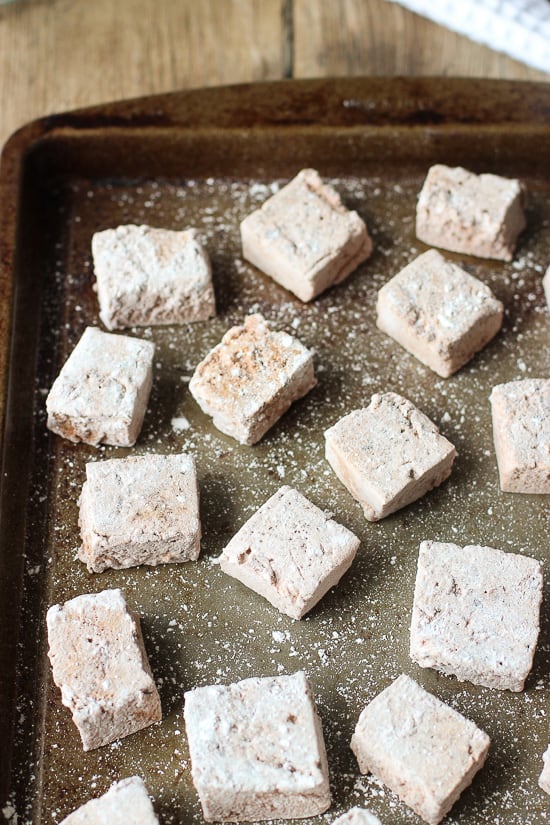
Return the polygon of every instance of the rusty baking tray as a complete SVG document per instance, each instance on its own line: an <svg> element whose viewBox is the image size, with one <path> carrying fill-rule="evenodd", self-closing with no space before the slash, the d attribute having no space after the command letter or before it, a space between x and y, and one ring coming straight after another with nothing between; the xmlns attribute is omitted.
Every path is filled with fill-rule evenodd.
<svg viewBox="0 0 550 825"><path fill-rule="evenodd" d="M327 740L334 804L325 822L355 804L371 807L387 824L419 821L394 795L371 777L361 777L348 743L361 708L398 674L404 671L484 728L494 740L487 764L448 816L449 823L545 823L549 801L536 785L549 735L549 600L545 600L541 638L532 673L523 694L487 690L416 667L408 657L408 633L418 545L425 538L487 544L543 559L548 556L549 510L545 497L502 494L498 488L488 405L490 386L507 379L549 375L550 314L545 306L540 277L550 261L550 85L440 79L344 79L275 83L194 91L112 104L39 120L15 134L4 149L0 182L0 246L4 408L0 512L0 807L6 822L51 825L119 778L137 773L144 776L163 825L202 820L191 778L182 714L183 692L193 686L305 669L313 684ZM219 313L210 323L132 331L157 343L154 387L136 453L190 451L197 456L202 497L203 549L199 563L91 574L74 557L78 545L77 502L87 460L127 454L127 450L73 445L47 433L44 406L47 389L86 325L99 323L89 251L93 231L126 222L199 229L212 257ZM507 308L502 333L454 378L439 379L374 327L376 289L424 247L414 236L415 199L428 167L435 161L522 178L529 191L528 228L510 265L450 255L491 286ZM51 680L43 620L48 606L78 594L119 586L142 618L145 641L163 702L165 721L111 746L83 754L77 732ZM240 258L238 221L305 165L317 168L365 219L374 237L375 253L346 282L305 306ZM357 533L363 543L350 573L303 621L294 622L221 572L214 560L237 527L283 483L292 484ZM323 429L380 390L395 390L414 400L456 445L460 456L449 481L417 503L373 526L331 472L323 457ZM319 384L255 447L244 447L215 431L189 395L187 383L196 363L230 326L255 309L315 349ZM187 418L188 429L174 429L172 418Z"/></svg>

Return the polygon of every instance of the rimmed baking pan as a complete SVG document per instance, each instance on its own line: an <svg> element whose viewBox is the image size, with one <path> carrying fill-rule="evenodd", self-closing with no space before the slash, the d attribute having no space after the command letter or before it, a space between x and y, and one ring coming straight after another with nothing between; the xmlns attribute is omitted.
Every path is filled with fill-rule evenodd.
<svg viewBox="0 0 550 825"><path fill-rule="evenodd" d="M474 79L355 79L284 82L193 91L105 105L40 120L15 133L4 149L0 174L0 274L4 403L0 519L0 801L6 821L48 825L106 789L115 778L143 775L163 824L202 821L192 782L182 712L184 691L196 685L305 670L313 685L325 731L334 803L326 820L356 804L372 808L384 822L414 822L417 818L374 778L361 776L348 744L361 708L401 672L406 672L488 732L493 742L488 762L448 816L449 823L543 823L548 800L536 784L548 738L549 614L546 599L535 665L522 694L492 691L418 668L408 657L408 634L419 541L426 539L485 544L548 559L549 508L545 497L500 493L493 450L488 397L493 384L521 377L548 377L550 322L540 280L550 260L550 86ZM71 444L46 431L44 399L55 375L87 325L99 325L89 242L94 231L123 223L197 228L212 258L219 315L212 321L183 326L129 331L157 344L153 392L135 453L192 451L199 467L203 537L201 560L196 563L90 574L74 556L79 543L77 502L87 461L129 454L129 450ZM375 328L376 290L425 247L413 233L416 198L429 166L437 162L520 178L528 188L527 226L511 264L448 254L491 287L505 305L504 329L477 357L450 379L440 379ZM85 753L49 671L44 618L48 605L110 587L122 587L130 606L141 614L145 641L164 707L164 721L116 744ZM283 483L294 486L360 536L361 548L350 572L301 622L295 622L222 573L215 561L224 545L248 516ZM238 222L304 166L316 168L366 221L374 240L374 255L344 282L306 306L241 259ZM460 453L449 481L422 499L378 524L369 524L323 458L323 431L345 413L367 403L374 391L392 390L407 396L438 424ZM257 446L243 447L215 430L188 393L193 368L229 327L254 310L262 312L274 327L292 332L315 351L318 387L293 407Z"/></svg>

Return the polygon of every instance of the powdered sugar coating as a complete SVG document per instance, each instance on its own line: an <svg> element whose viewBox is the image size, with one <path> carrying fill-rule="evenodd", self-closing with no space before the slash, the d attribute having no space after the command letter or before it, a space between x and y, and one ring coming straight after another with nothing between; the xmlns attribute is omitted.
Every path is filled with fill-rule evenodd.
<svg viewBox="0 0 550 825"><path fill-rule="evenodd" d="M441 379L375 330L375 292L415 254L414 204L426 170L377 169L374 160L372 171L328 178L347 203L366 220L374 240L373 259L342 284L305 306L241 259L238 222L286 182L267 171L262 179L201 178L182 181L78 181L71 187L66 231L42 262L44 274L57 290L43 305L49 333L43 347L47 368L38 377L36 425L38 442L45 441L42 391L49 386L54 352L70 352L84 324L97 320L97 300L91 288L90 236L101 227L134 221L175 228L193 223L212 255L220 315L206 324L135 331L156 343L154 388L139 444L139 453L192 452L198 459L205 532L201 556L195 563L105 572L99 580L73 559L79 541L75 503L85 478L85 461L127 454L122 449L76 447L68 441L50 437L52 473L35 479L30 495L36 509L46 494L49 519L44 527L35 512L29 527L36 541L28 549L25 579L31 593L43 575L58 602L101 585L120 586L142 614L147 648L166 712L164 723L92 753L84 764L78 737L62 737L67 714L53 687L47 693L45 749L39 763L19 750L15 780L31 799L39 776L44 813L56 823L82 802L82 790L143 770L163 824L176 825L201 820L200 806L191 782L182 715L182 686L233 682L245 676L293 672L303 666L314 686L330 757L334 804L324 819L330 822L353 805L369 807L383 822L410 823L415 816L378 779L359 774L347 744L360 708L403 669L492 735L495 753L447 822L481 825L498 820L507 825L541 825L546 797L535 785L547 739L547 647L540 647L527 691L515 694L462 684L411 664L408 654L410 616L419 542L429 536L450 537L457 542L485 543L544 558L546 514L539 499L498 493L487 398L494 383L537 375L548 348L548 313L539 281L550 260L550 202L547 183L529 178L530 212L540 230L526 232L517 261L504 265L469 259L468 270L489 284L506 306L503 334L450 381ZM295 487L354 531L365 544L339 586L298 623L238 587L213 561L240 526L283 482ZM323 428L388 388L411 398L456 446L459 456L449 481L416 505L372 526L323 458ZM203 355L249 312L261 312L276 329L288 331L316 353L319 387L288 412L268 436L253 447L243 447L211 426L188 392L188 380ZM23 695L16 721L19 741L25 740L34 712ZM24 791L10 800L21 819L33 817ZM172 416L185 416L190 426L177 433L171 425ZM30 637L35 619L28 601L23 625ZM26 658L23 686L33 687Z"/></svg>
<svg viewBox="0 0 550 825"><path fill-rule="evenodd" d="M310 301L330 286L341 282L363 261L371 255L372 243L364 222L355 211L347 210L334 188L322 181L318 173L312 169L304 169L284 187L270 197L261 207L243 220L240 227L244 258L254 264L303 301Z"/></svg>
<svg viewBox="0 0 550 825"><path fill-rule="evenodd" d="M377 297L377 326L389 335L442 377L448 377L464 365L495 336L502 324L504 308L486 285L443 257L437 250L429 250L415 259L383 286Z"/></svg>
<svg viewBox="0 0 550 825"><path fill-rule="evenodd" d="M293 403L307 393L317 383L314 376L312 353L295 338L284 332L272 331L263 317L257 314L246 317L243 326L234 327L225 334L220 344L213 349L197 367L189 384L190 391L203 410L213 417L215 426L223 432L246 444L256 443Z"/></svg>
<svg viewBox="0 0 550 825"><path fill-rule="evenodd" d="M126 336L107 334L94 327L88 327L62 368L49 393L46 403L49 429L72 441L96 445L100 443L122 446L133 446L140 432L152 384L152 365L154 346L151 342Z"/></svg>
<svg viewBox="0 0 550 825"><path fill-rule="evenodd" d="M359 807L354 807L333 821L332 825L382 825L379 819L374 814L367 810Z"/></svg>
<svg viewBox="0 0 550 825"><path fill-rule="evenodd" d="M191 756L193 781L198 792L205 820L251 821L280 818L301 818L313 816L326 810L331 802L328 778L328 768L320 721L315 709L311 688L303 671L288 676L252 678L228 686L214 685L195 689L185 694L185 721Z"/></svg>
<svg viewBox="0 0 550 825"><path fill-rule="evenodd" d="M369 407L351 412L325 432L326 457L337 476L361 505L368 520L376 521L418 499L449 476L456 453L454 446L440 434L438 428L408 400L394 393L383 393L372 396Z"/></svg>
<svg viewBox="0 0 550 825"><path fill-rule="evenodd" d="M416 235L426 244L481 257L507 261L512 259L518 235L525 228L524 205L525 196L523 188L519 181L492 174L476 175L461 167L452 168L441 164L436 164L430 168L418 199L416 218Z"/></svg>
<svg viewBox="0 0 550 825"><path fill-rule="evenodd" d="M494 386L490 397L492 413L493 435L498 466L501 490L509 492L528 493L550 493L550 379L524 379Z"/></svg>
<svg viewBox="0 0 550 825"><path fill-rule="evenodd" d="M451 543L424 541L420 546L411 622L410 656L422 667L432 667L446 674L492 688L521 691L532 666L539 633L539 615L543 589L542 566L534 559L518 554L506 553L490 547L472 546L461 547Z"/></svg>
<svg viewBox="0 0 550 825"><path fill-rule="evenodd" d="M437 825L444 817L484 763L490 744L489 737L472 722L426 691L406 675L401 675L370 702L360 715L351 743L362 773L371 772L391 788L408 805L430 825Z"/></svg>
<svg viewBox="0 0 550 825"><path fill-rule="evenodd" d="M199 496L194 458L186 455L146 455L88 463L86 467L87 480L83 486L80 498L79 524L83 538L78 557L86 563L90 572L101 572L109 567L124 568L141 564L155 565L162 563L195 560L199 557L201 529L199 513Z"/></svg>
<svg viewBox="0 0 550 825"><path fill-rule="evenodd" d="M161 719L160 699L152 676L143 644L138 616L129 612L121 590L106 590L96 594L79 596L63 604L50 607L47 614L49 653L55 683L61 690L63 704L69 708L80 734L85 751L102 746L133 733Z"/></svg>
<svg viewBox="0 0 550 825"><path fill-rule="evenodd" d="M92 248L101 320L109 330L135 326L184 323L204 320L215 315L215 300L212 282L210 261L207 252L200 243L194 229L178 231L129 224L95 233L92 238Z"/></svg>
<svg viewBox="0 0 550 825"><path fill-rule="evenodd" d="M282 612L296 619L302 618L342 576L352 563L360 543L355 535L329 517L297 491L284 485L245 523L224 549L220 558L220 568L263 596Z"/></svg>
<svg viewBox="0 0 550 825"><path fill-rule="evenodd" d="M90 800L63 820L59 825L128 825L158 825L158 820L155 814L144 783L140 777L134 776L114 783L103 796Z"/></svg>
<svg viewBox="0 0 550 825"><path fill-rule="evenodd" d="M548 794L550 795L550 743L549 745L544 753L542 758L543 762L543 768L538 781L539 786Z"/></svg>

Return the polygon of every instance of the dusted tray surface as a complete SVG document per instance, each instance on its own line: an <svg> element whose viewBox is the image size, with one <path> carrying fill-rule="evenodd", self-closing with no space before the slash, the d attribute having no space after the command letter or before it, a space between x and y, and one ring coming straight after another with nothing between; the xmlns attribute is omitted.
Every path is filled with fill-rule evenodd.
<svg viewBox="0 0 550 825"><path fill-rule="evenodd" d="M544 497L503 494L498 489L488 398L492 385L506 380L548 375L550 319L541 289L541 275L550 261L550 143L541 87L458 82L453 126L453 81L444 82L338 81L279 84L263 90L215 90L109 107L36 125L11 140L4 161L4 186L20 186L14 270L15 305L5 430L2 512L2 573L7 582L7 553L24 571L10 605L4 605L6 628L14 636L20 623L13 742L4 758L4 815L9 822L55 823L121 776L143 775L163 824L202 821L192 781L183 721L183 692L197 685L305 670L313 684L327 744L334 802L329 820L353 805L371 807L384 822L410 823L419 820L375 779L361 776L348 744L361 709L403 671L477 723L494 741L485 767L452 810L448 823L541 823L547 800L536 784L548 738L549 615L546 603L538 652L524 694L492 691L418 668L408 657L409 626L419 541L425 539L486 544L543 559L548 552L548 503ZM46 433L44 400L53 379L87 324L99 324L89 244L94 231L128 222L173 228L196 226L212 257L219 316L193 325L129 331L156 343L154 385L141 435L134 450L76 445ZM528 222L513 263L504 264L444 253L489 285L507 309L502 333L451 379L440 379L375 328L376 290L425 247L414 236L415 201L428 167L436 161L523 177L529 191ZM146 647L163 702L164 721L111 746L86 753L52 680L46 654L44 615L49 604L110 587L122 587L130 607L141 614ZM74 555L79 543L77 502L88 460L152 452L170 453L184 450L197 456L204 538L199 562L90 574ZM314 165L366 221L374 240L374 253L347 281L305 306L241 259L238 222L301 167ZM282 483L294 486L358 535L362 544L351 570L305 619L296 623L220 571L215 559L234 532ZM439 425L460 453L449 481L420 501L377 524L369 524L324 460L323 430L384 389L405 394ZM188 393L192 369L228 328L256 310L315 350L318 386L288 412L257 446L244 447L215 430ZM200 121L195 133L190 122L202 99L208 106L220 101L219 128ZM487 91L500 100L500 121L495 102L480 116ZM271 96L281 120L266 116L265 95ZM526 110L523 123L514 122L518 98ZM187 419L186 429L172 425L173 418ZM4 222L3 245L11 241Z"/></svg>

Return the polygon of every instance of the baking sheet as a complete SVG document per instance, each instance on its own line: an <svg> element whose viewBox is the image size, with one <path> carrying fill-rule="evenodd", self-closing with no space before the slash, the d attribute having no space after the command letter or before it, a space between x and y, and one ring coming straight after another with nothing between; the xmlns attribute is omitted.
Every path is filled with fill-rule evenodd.
<svg viewBox="0 0 550 825"><path fill-rule="evenodd" d="M451 823L541 823L548 817L548 799L536 785L548 739L549 599L544 600L542 631L532 673L522 694L492 691L418 668L408 658L408 631L419 541L427 538L490 545L544 559L548 558L548 503L544 497L500 493L492 445L488 395L493 384L518 378L548 376L550 319L540 282L550 258L550 88L544 85L463 81L342 80L297 82L198 92L107 106L35 124L7 145L0 184L19 204L2 223L3 278L13 271L15 297L5 415L1 510L0 581L5 632L1 692L5 741L0 807L7 822L52 823L108 788L113 780L138 773L144 777L162 824L203 821L192 782L182 715L183 692L193 686L305 670L312 682L324 728L334 804L323 818L329 822L352 805L370 807L384 822L407 823L420 820L376 779L361 776L348 744L361 708L403 671L489 732L493 742L488 761L446 820ZM219 316L208 323L128 331L156 343L154 386L140 439L133 450L71 444L46 432L44 402L50 384L87 324L99 324L89 251L92 232L128 221L172 228L197 227L212 257ZM431 162L462 163L473 170L521 176L529 189L528 224L513 262L506 264L447 254L490 286L507 307L503 331L471 363L450 379L440 379L374 327L376 290L425 247L414 236L415 199ZM110 587L122 587L130 606L141 614L145 643L163 703L164 721L110 746L87 753L50 677L43 618L49 604ZM198 563L90 574L74 556L79 543L77 501L88 461L120 455L184 451L196 455L201 490L202 554ZM344 283L305 306L241 259L238 222L303 166L315 166L366 221L374 241L374 254ZM291 620L220 571L215 558L246 518L283 483L295 487L361 537L361 548L349 574L301 622ZM404 393L437 423L459 452L450 480L428 496L378 524L369 524L323 458L323 431L345 413L367 403L375 391ZM196 364L230 327L255 310L315 350L318 386L286 414L258 445L245 448L215 430L188 393L188 382ZM184 417L189 427L177 429L171 419Z"/></svg>

